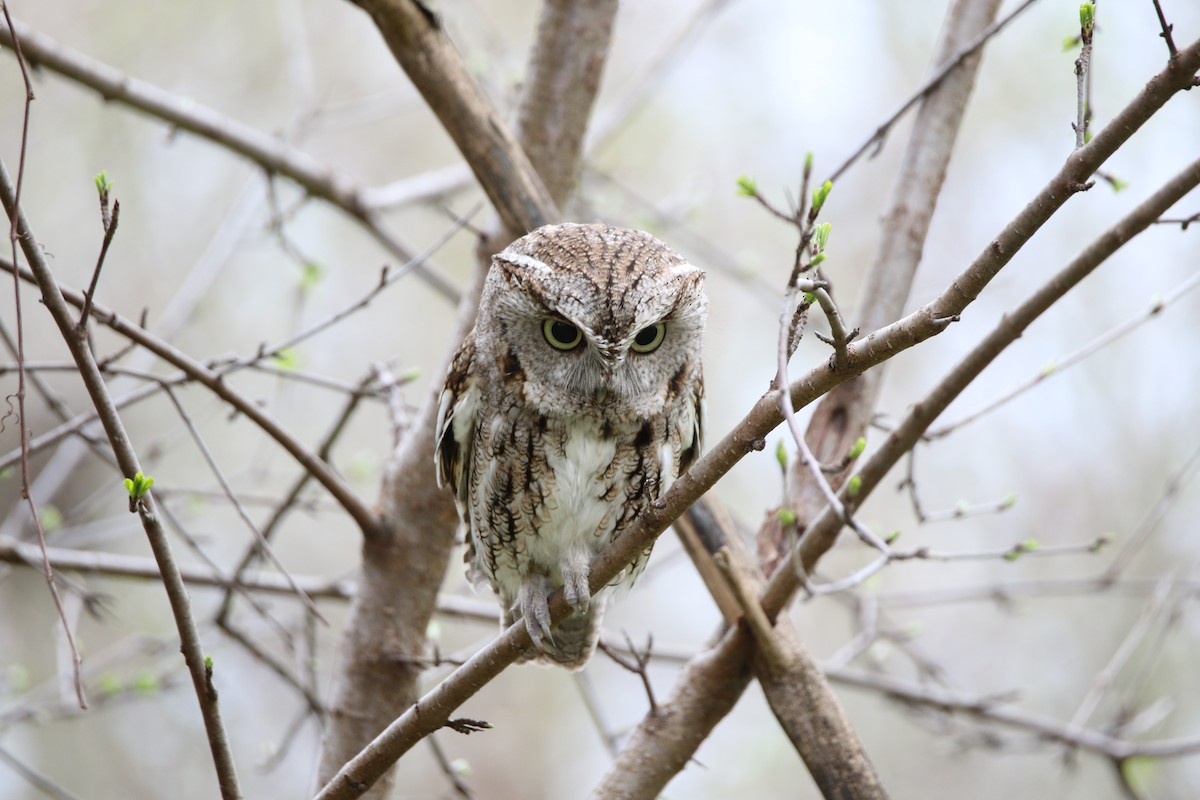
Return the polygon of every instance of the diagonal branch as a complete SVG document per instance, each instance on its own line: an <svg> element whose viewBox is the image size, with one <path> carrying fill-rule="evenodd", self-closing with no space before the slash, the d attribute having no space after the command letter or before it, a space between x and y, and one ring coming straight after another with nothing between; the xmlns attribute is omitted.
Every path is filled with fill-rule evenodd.
<svg viewBox="0 0 1200 800"><path fill-rule="evenodd" d="M353 0L370 15L396 59L422 95L462 154L513 238L559 218L558 208L528 157L495 108L469 73L443 29L439 17L419 0Z"/></svg>
<svg viewBox="0 0 1200 800"><path fill-rule="evenodd" d="M1056 175L940 296L906 317L849 345L849 368L839 371L823 364L790 385L793 404L801 408L839 384L942 332L971 302L1051 216L1076 193L1093 173L1177 92L1188 89L1200 64L1200 40L1180 52L1179 58L1151 80L1139 95L1083 148L1073 152ZM504 670L530 642L523 625L515 624L431 691L380 734L370 746L345 765L318 796L324 800L358 796L417 741L443 725L453 710ZM593 592L604 586L676 518L747 454L763 448L765 436L781 422L777 390L765 393L736 428L692 466L625 536L601 553L591 565L590 586ZM693 704L675 715L671 725L698 725L697 719L724 716L712 711L729 682L750 655L749 638L735 631L725 637L716 652L700 656L697 670L716 683L684 687ZM551 622L562 621L570 611L560 591L550 599ZM795 587L788 587L766 610L777 613ZM837 531L824 536L824 549L812 553L818 558L832 543ZM776 579L784 575L796 578L792 570L779 570ZM702 708L694 703L697 698L710 705Z"/></svg>
<svg viewBox="0 0 1200 800"><path fill-rule="evenodd" d="M212 682L211 663L206 663L185 585L179 573L165 532L157 516L151 495L145 494L137 504L137 510L159 566L180 637L182 651L199 703L223 798L230 800L240 797L235 764L221 717L216 691ZM43 301L58 327L79 368L79 373L96 408L122 472L130 478L141 472L137 456L87 342L85 332L76 326L74 317L43 255L32 228L17 205L16 193L4 164L0 160L0 199L9 215L18 221L17 227L23 251L42 293Z"/></svg>
<svg viewBox="0 0 1200 800"><path fill-rule="evenodd" d="M398 61L451 135L492 201L510 238L558 218L557 205L566 201L578 174L582 140L605 60L616 0L584 4L555 0L545 3L520 109L520 139L509 132L500 115L471 77L437 20L422 4L408 0L365 0L359 4L370 13ZM432 465L439 386L434 386L386 465L381 491L384 531L363 541L362 575L343 646L344 657L317 780L324 784L417 697L426 630L455 540L457 517L448 491L437 488ZM461 302L446 361L437 374L444 374L451 354L473 325L486 261L499 243L492 236L480 242L481 267ZM561 46L569 27L589 32L565 51ZM525 152L533 153L556 193L548 192ZM387 779L373 795L387 796Z"/></svg>
<svg viewBox="0 0 1200 800"><path fill-rule="evenodd" d="M92 317L184 372L189 378L204 386L257 425L287 451L324 486L367 535L378 527L378 517L353 491L335 471L254 402L235 390L225 381L222 373L202 364L142 327L98 303L92 303ZM85 301L82 293L56 283L55 291L69 305L81 308ZM40 279L29 270L21 269L17 271L23 280L40 284ZM0 259L0 269L12 270L6 259Z"/></svg>
<svg viewBox="0 0 1200 800"><path fill-rule="evenodd" d="M169 123L172 127L208 140L260 166L270 174L282 175L298 184L311 196L328 202L359 222L394 256L404 262L414 261L408 248L380 223L377 212L363 199L367 193L348 176L278 138L221 114L213 109L126 74L110 66L64 46L19 21L13 21L11 30L0 25L0 44L12 47L15 33L29 59L35 64L96 92L106 101L122 104ZM414 270L434 289L449 299L457 299L459 291L449 279L426 263L415 263Z"/></svg>

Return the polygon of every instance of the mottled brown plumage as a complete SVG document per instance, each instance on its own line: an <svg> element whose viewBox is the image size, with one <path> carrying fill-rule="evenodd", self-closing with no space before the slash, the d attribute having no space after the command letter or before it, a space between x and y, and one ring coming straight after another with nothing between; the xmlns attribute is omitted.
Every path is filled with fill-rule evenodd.
<svg viewBox="0 0 1200 800"><path fill-rule="evenodd" d="M702 388L700 340L706 314L702 272L647 233L603 225L567 224L543 227L513 243L494 258L484 288L477 323L454 358L441 399L437 456L439 480L453 489L467 535L469 572L499 594L506 624L523 618L542 660L572 668L582 667L595 647L606 591L589 598L588 579L591 558L628 528L637 517L694 460L699 450ZM560 587L575 613L551 629L546 597ZM629 582L643 569L648 552L624 570Z"/></svg>

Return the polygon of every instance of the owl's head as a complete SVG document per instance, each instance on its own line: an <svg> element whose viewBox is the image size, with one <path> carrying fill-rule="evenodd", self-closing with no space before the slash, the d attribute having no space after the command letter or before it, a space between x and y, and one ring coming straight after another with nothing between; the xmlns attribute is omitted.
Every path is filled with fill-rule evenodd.
<svg viewBox="0 0 1200 800"><path fill-rule="evenodd" d="M645 232L598 224L563 224L543 227L517 240L494 258L484 288L476 330L476 346L482 367L493 381L521 382L524 399L543 413L576 413L599 408L642 416L660 412L666 403L692 389L700 379L700 342L708 303L703 291L704 272Z"/></svg>

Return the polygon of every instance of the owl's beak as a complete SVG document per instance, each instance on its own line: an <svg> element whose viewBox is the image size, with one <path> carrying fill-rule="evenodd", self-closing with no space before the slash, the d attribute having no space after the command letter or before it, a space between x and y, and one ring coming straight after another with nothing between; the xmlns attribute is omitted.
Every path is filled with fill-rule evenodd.
<svg viewBox="0 0 1200 800"><path fill-rule="evenodd" d="M611 349L600 346L595 348L596 357L593 362L598 370L601 379L598 386L593 390L593 397L598 402L604 402L613 394L612 381L615 371L625 361L626 353L620 351L615 348Z"/></svg>

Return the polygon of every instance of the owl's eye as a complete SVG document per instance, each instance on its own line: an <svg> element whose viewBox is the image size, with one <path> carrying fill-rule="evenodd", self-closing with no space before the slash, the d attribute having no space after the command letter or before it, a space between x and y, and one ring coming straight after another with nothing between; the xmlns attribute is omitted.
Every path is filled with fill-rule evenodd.
<svg viewBox="0 0 1200 800"><path fill-rule="evenodd" d="M583 341L582 331L576 326L563 320L555 318L549 318L544 322L543 331L545 338L550 345L558 350L569 351L578 347Z"/></svg>
<svg viewBox="0 0 1200 800"><path fill-rule="evenodd" d="M642 354L649 353L657 349L663 341L665 334L666 326L664 322L660 322L653 325L649 326L639 331L635 337L632 346L633 351Z"/></svg>

